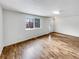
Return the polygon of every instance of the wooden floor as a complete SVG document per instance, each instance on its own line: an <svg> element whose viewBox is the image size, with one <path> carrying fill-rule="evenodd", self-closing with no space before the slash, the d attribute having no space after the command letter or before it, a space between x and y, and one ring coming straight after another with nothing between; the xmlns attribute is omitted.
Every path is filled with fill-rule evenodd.
<svg viewBox="0 0 79 59"><path fill-rule="evenodd" d="M5 47L1 56L0 59L79 59L79 38L65 35L63 34L56 33L52 33L52 34L41 37L35 39L20 43L6 47Z"/></svg>

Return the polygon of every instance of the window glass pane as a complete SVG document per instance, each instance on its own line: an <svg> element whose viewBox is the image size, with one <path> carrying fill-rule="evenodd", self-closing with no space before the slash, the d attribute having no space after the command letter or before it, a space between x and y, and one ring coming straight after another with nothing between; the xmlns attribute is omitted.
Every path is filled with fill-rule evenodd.
<svg viewBox="0 0 79 59"><path fill-rule="evenodd" d="M29 28L29 19L27 17L26 22L26 28Z"/></svg>
<svg viewBox="0 0 79 59"><path fill-rule="evenodd" d="M26 28L33 28L33 19L31 18L27 18L26 21Z"/></svg>
<svg viewBox="0 0 79 59"><path fill-rule="evenodd" d="M29 28L33 28L33 19L31 17L29 20Z"/></svg>
<svg viewBox="0 0 79 59"><path fill-rule="evenodd" d="M40 19L39 18L35 18L35 28L40 28Z"/></svg>

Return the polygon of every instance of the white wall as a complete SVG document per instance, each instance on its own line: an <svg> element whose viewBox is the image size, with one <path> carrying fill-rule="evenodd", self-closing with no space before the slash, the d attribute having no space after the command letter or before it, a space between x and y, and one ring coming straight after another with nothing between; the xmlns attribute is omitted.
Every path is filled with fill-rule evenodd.
<svg viewBox="0 0 79 59"><path fill-rule="evenodd" d="M41 18L41 28L40 29L35 29L35 30L25 30L25 17L30 16L26 14L21 14L22 13L14 12L14 11L8 11L8 10L4 10L3 15L4 15L4 32L5 32L5 35L4 36L5 36L5 40L4 40L4 43L6 47L7 45L13 44L17 42L23 41L29 39L29 38L35 37L35 36L40 36L41 35L49 33L49 25L51 18L46 18L46 17L40 17ZM52 25L51 26L52 27L50 31L53 31L53 28ZM36 17L36 16L33 16ZM31 17L33 17L31 16ZM51 23L52 24L52 23Z"/></svg>
<svg viewBox="0 0 79 59"><path fill-rule="evenodd" d="M3 47L3 20L2 11L2 7L0 5L0 54L1 54Z"/></svg>
<svg viewBox="0 0 79 59"><path fill-rule="evenodd" d="M70 35L79 37L79 16L65 16L67 17L64 16L62 17L57 17L55 21L56 27L56 32L57 32Z"/></svg>

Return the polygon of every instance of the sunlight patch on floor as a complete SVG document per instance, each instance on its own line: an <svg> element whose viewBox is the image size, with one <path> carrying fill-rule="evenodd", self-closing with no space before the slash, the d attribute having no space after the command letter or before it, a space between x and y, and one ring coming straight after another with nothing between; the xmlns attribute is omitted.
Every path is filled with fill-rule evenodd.
<svg viewBox="0 0 79 59"><path fill-rule="evenodd" d="M49 33L48 40L49 42L52 41L52 37Z"/></svg>

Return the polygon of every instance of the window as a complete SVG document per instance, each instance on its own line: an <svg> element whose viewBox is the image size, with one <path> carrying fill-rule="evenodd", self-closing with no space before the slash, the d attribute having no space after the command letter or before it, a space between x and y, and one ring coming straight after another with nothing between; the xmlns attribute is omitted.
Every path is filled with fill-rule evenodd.
<svg viewBox="0 0 79 59"><path fill-rule="evenodd" d="M26 20L26 28L33 28L33 20L28 18Z"/></svg>
<svg viewBox="0 0 79 59"><path fill-rule="evenodd" d="M26 22L26 29L31 29L40 28L40 18L27 18L25 24Z"/></svg>
<svg viewBox="0 0 79 59"><path fill-rule="evenodd" d="M40 28L40 19L36 18L35 19L35 28Z"/></svg>

